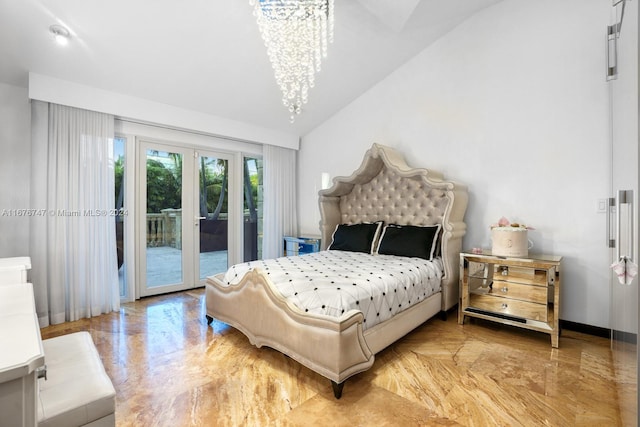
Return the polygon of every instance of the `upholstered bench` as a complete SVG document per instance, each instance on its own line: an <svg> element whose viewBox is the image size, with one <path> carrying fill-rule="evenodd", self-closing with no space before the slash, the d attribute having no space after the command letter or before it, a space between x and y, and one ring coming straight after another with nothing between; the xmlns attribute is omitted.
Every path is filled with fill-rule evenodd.
<svg viewBox="0 0 640 427"><path fill-rule="evenodd" d="M105 370L89 332L79 332L48 339L42 341L44 351L47 377L38 379L39 392L38 397L38 423L40 427L69 426L115 426L115 390Z"/></svg>

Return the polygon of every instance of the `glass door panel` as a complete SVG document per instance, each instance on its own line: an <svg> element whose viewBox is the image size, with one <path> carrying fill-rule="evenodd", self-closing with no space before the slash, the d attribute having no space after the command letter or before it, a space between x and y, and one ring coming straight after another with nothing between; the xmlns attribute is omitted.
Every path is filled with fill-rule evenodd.
<svg viewBox="0 0 640 427"><path fill-rule="evenodd" d="M155 287L183 283L182 258L182 171L183 157L181 153L160 150L146 149L146 280L147 287Z"/></svg>
<svg viewBox="0 0 640 427"><path fill-rule="evenodd" d="M116 245L118 265L119 287L119 293L121 298L125 298L128 293L126 278L126 273L127 267L126 263L124 237L125 221L128 215L128 212L124 205L125 181L125 147L126 139L122 137L115 137L113 145L115 196L115 216Z"/></svg>
<svg viewBox="0 0 640 427"><path fill-rule="evenodd" d="M136 213L138 232L136 259L136 272L139 296L146 296L188 289L195 287L193 267L193 230L192 222L184 218L192 218L194 214L192 207L193 180L191 176L193 151L187 148L141 141L138 150L138 202Z"/></svg>
<svg viewBox="0 0 640 427"><path fill-rule="evenodd" d="M614 71L613 76L609 81L610 100L609 111L611 139L611 194L613 203L610 209L611 223L616 225L609 232L609 241L615 243L610 255L609 264L628 260L638 263L638 178L638 2L624 1L614 2L611 19L611 26L606 30L610 53L616 53L613 58L609 57L608 69ZM613 270L610 275L611 289L610 319L611 325L611 345L620 411L621 425L637 425L638 395L637 391L638 373L638 310L640 303L638 296L638 277L622 284Z"/></svg>
<svg viewBox="0 0 640 427"><path fill-rule="evenodd" d="M262 259L262 247L263 193L262 166L262 159L253 157L244 157L243 172L244 204L243 220L244 226L243 230L244 236L244 248L243 261L247 262L253 260Z"/></svg>
<svg viewBox="0 0 640 427"><path fill-rule="evenodd" d="M229 216L229 160L212 155L201 153L198 157L199 203L199 216L196 220L199 230L199 251L198 276L201 282L212 275L226 271L228 266Z"/></svg>

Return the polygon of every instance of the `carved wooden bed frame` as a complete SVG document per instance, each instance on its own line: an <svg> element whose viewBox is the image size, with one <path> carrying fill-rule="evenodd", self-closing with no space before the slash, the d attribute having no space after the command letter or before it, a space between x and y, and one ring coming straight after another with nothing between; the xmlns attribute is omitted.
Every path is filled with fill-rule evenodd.
<svg viewBox="0 0 640 427"><path fill-rule="evenodd" d="M348 311L339 318L305 313L281 296L270 283L265 274L257 269L250 272L237 284L228 286L222 282L223 274L208 277L206 287L206 313L209 323L214 317L245 333L252 345L271 347L285 354L331 381L335 397L340 398L345 379L372 367L374 355L438 313L447 311L458 303L458 287L459 255L466 226L463 220L468 198L466 187L443 179L439 173L420 168L410 168L398 152L388 147L374 144L366 153L361 166L350 177L334 177L332 187L319 192L321 219L322 249L326 248L337 225L379 221L404 225L442 225L440 246L444 267L441 291L388 320L363 331L363 313L355 310Z"/></svg>

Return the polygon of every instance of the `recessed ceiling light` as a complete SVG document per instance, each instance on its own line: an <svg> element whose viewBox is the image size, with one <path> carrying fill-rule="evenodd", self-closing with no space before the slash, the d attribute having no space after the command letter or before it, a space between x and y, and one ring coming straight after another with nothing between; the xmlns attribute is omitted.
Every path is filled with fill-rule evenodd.
<svg viewBox="0 0 640 427"><path fill-rule="evenodd" d="M49 30L54 36L55 41L60 45L67 45L70 37L70 33L68 29L60 25L54 24L49 27Z"/></svg>

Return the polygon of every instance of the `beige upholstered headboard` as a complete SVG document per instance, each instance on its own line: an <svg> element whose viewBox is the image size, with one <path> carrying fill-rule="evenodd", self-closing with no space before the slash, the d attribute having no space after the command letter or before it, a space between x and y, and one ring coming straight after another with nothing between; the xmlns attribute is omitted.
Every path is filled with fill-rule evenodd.
<svg viewBox="0 0 640 427"><path fill-rule="evenodd" d="M441 251L444 263L443 292L443 310L447 310L458 303L459 255L462 243L462 238L466 231L466 225L463 221L468 199L466 186L443 180L442 175L436 172L421 168L412 168L407 165L403 157L394 149L376 143L366 152L361 167L348 177L335 177L331 188L319 191L319 199L321 218L322 249L326 249L338 224L350 224L379 221L403 225L442 225Z"/></svg>

